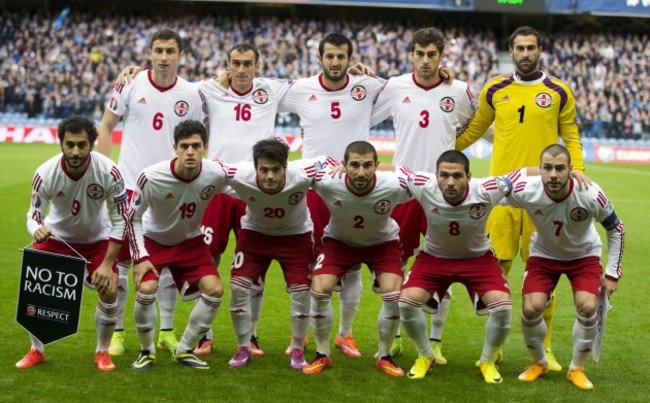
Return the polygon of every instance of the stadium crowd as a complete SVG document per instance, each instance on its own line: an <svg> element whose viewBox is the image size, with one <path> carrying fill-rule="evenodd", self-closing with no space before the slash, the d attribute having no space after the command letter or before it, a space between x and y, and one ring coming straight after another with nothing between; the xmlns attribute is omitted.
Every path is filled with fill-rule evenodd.
<svg viewBox="0 0 650 403"><path fill-rule="evenodd" d="M251 42L260 49L261 75L290 78L312 75L318 72L317 47L323 33L338 31L353 39L356 54L359 60L369 65L383 78L410 71L407 47L414 28L399 21L367 21L324 19L301 19L287 20L270 17L242 18L216 15L181 16L169 21L156 16L110 15L72 11L64 20L58 20L56 14L5 13L0 18L0 114L17 113L25 117L60 118L77 113L99 120L113 81L124 65L147 65L147 39L157 28L166 27L178 31L184 39L186 56L179 73L193 82L225 70L226 51L239 42ZM542 68L567 82L574 89L584 137L637 139L650 137L650 93L644 83L650 72L648 34L619 34L582 30L558 34L545 34L549 39L542 61ZM467 81L475 95L488 78L499 73L498 54L500 40L489 27L446 20L434 22L449 38L444 62L456 71L458 79ZM297 126L297 119L285 114L277 116L279 126Z"/></svg>

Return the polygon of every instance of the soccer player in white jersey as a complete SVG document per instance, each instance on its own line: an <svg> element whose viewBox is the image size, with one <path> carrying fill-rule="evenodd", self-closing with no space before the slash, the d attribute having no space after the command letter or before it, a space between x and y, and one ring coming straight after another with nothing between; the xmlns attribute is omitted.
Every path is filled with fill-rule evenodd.
<svg viewBox="0 0 650 403"><path fill-rule="evenodd" d="M545 148L540 157L541 176L527 178L516 183L512 194L507 198L508 204L525 209L531 218L537 231L532 237L530 245L530 256L527 261L523 284L522 313L521 324L525 343L533 361L518 378L523 381L533 381L548 372L548 365L543 341L547 330L543 315L543 311L561 275L565 274L571 282L576 310L576 320L573 327L573 356L567 376L568 380L581 389L591 390L593 386L583 371L597 332L597 309L601 292L605 292L610 296L617 288L617 283L622 274L621 264L625 232L623 224L618 218L611 203L597 184L593 183L587 189L578 187L576 180L571 178L571 156L563 145L555 144ZM606 231L608 247L607 265L604 272L601 263L602 243L594 225L593 220L599 221Z"/></svg>
<svg viewBox="0 0 650 403"><path fill-rule="evenodd" d="M173 157L173 131L177 124L190 118L207 123L206 107L203 96L197 87L177 75L179 62L183 55L182 41L178 33L168 30L161 30L153 34L150 43L151 70L139 75L129 84L115 86L106 106L99 128L99 151L110 158L114 130L121 117L125 118L118 165L124 176L127 190L129 194L137 188L136 181L138 174L146 167ZM174 351L178 343L173 332L174 311L176 303L176 288L168 269L161 272L159 293L160 323L159 347ZM128 298L128 271L131 264L127 248L123 248L120 257L120 269L118 298L120 302L119 317L110 350L111 355L120 355L124 353L123 317L125 304Z"/></svg>
<svg viewBox="0 0 650 403"><path fill-rule="evenodd" d="M225 89L216 78L200 81L199 86L206 95L210 118L215 124L210 126L210 148L209 157L231 163L252 162L251 150L257 141L274 136L275 119L280 101L290 87L290 81L256 77L260 66L258 49L250 44L243 43L234 46L228 53L229 86ZM218 194L213 198L202 220L202 230L217 264L227 245L231 230L237 235L241 227L240 222L246 208L246 202L226 194ZM259 320L264 288L262 277L250 287L252 298L250 314L250 341L249 346L253 356L260 357L264 355L257 336L257 324ZM202 355L210 354L212 347L211 337L206 337L200 344L195 353Z"/></svg>
<svg viewBox="0 0 650 403"><path fill-rule="evenodd" d="M77 256L72 247L89 262L85 279L86 285L98 291L99 298L95 313L95 321L97 330L96 365L99 371L111 371L116 368L107 352L117 317L117 256L122 243L128 211L128 206L124 183L121 173L111 160L98 153L92 151L98 133L92 121L79 116L71 116L62 121L57 129L62 153L51 158L37 169L32 184L32 201L27 216L27 228L34 241L33 248L64 255ZM45 360L43 343L30 333L31 349L15 366L21 369L29 368Z"/></svg>
<svg viewBox="0 0 650 403"><path fill-rule="evenodd" d="M324 37L319 44L319 58L323 73L311 77L297 79L281 102L280 110L296 113L300 119L300 124L303 131L302 158L312 158L322 155L330 155L338 159L342 158L347 145L354 141L365 141L369 140L370 119L373 103L384 84L383 80L367 75L354 76L348 73L353 47L351 40L341 34L333 33ZM347 272L342 280L343 288L340 294L340 324L334 344L346 354L355 358L360 356L356 343L352 334L352 324L359 305L362 287L360 267ZM324 202L313 192L308 192L308 204L314 225L314 234L318 244L323 234L323 229L329 220L329 212Z"/></svg>
<svg viewBox="0 0 650 403"><path fill-rule="evenodd" d="M156 321L156 311L154 307L158 285L158 270L168 266L183 300L199 299L192 310L187 327L172 358L192 368L207 369L209 364L195 356L192 352L203 334L210 328L220 306L223 289L214 261L200 231L200 221L211 197L227 188L225 173L218 162L203 159L207 143L207 132L201 121L187 120L179 124L174 131L174 149L177 157L170 161L164 161L147 168L137 178L138 189L134 193L132 202L133 216L128 230L132 231L130 239L131 254L134 260L134 282L137 290L134 314L137 332L141 347L141 354L131 367L137 370L145 370L151 367L156 361L153 329Z"/></svg>
<svg viewBox="0 0 650 403"><path fill-rule="evenodd" d="M405 176L401 177L393 172L376 172L378 163L376 150L369 142L357 141L349 144L343 156L347 174L333 177L320 170L313 187L323 199L332 216L324 231L323 242L314 266L311 293L310 320L316 343L316 354L313 360L302 368L305 374L318 374L331 365L329 338L333 320L331 297L339 278L352 268L365 263L377 278L383 303L377 322L379 339L377 368L390 376L401 377L405 372L393 362L389 352L399 324L399 310L397 301L403 276L397 223L389 216L394 206L410 199Z"/></svg>
<svg viewBox="0 0 650 403"><path fill-rule="evenodd" d="M290 312L292 331L292 342L290 354L290 367L301 370L304 365L303 342L308 328L311 276L311 266L315 257L314 252L313 227L306 204L306 194L317 172L324 166L338 163L329 159L302 160L287 163L289 148L282 140L266 139L256 143L252 149L254 163L225 164L229 184L247 205L246 212L242 219L232 266L230 312L239 344L237 351L228 364L232 367L239 367L247 364L251 357L250 341L251 337L251 289L256 281L264 278L272 260L277 260L283 271L287 290L291 296Z"/></svg>
<svg viewBox="0 0 650 403"><path fill-rule="evenodd" d="M479 367L486 383L501 383L502 379L494 363L498 350L505 341L510 329L512 306L508 283L490 248L490 241L484 233L488 215L493 206L512 190L512 181L520 173L516 170L507 177L471 179L468 158L459 151L449 150L441 154L436 163L436 174L416 173L409 178L408 187L425 212L428 224L423 249L418 255L402 287L399 303L402 326L417 348L419 356L408 373L410 379L419 379L425 376L434 360L432 348L427 338L425 319L421 307L432 298L439 303L450 286L455 281L464 284L479 315L488 314L484 344Z"/></svg>
<svg viewBox="0 0 650 403"><path fill-rule="evenodd" d="M390 78L380 93L374 106L371 121L373 126L392 116L396 142L393 164L400 166L407 166L415 171L436 172L436 159L446 150L454 149L457 129L468 123L475 111L472 95L466 82L455 80L451 83L444 82L439 73L439 67L445 47L445 38L440 30L431 27L418 30L412 35L409 57L414 66L414 71L400 76ZM403 263L407 261L419 247L421 234L425 234L427 225L425 216L421 206L415 199L396 207L391 215L400 227L400 239L403 249ZM448 362L442 353L442 331L448 315L451 291L450 289L438 306L437 313L432 315L430 339L432 343L436 363L440 365ZM401 352L401 341L397 337L390 353L395 356Z"/></svg>

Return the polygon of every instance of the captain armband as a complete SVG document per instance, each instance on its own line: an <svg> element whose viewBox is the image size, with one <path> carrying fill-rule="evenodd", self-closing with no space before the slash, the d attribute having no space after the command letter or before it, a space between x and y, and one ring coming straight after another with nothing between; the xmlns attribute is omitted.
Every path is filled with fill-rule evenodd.
<svg viewBox="0 0 650 403"><path fill-rule="evenodd" d="M613 210L612 212L603 222L602 220L601 224L607 232L608 231L614 230L616 227L620 222L615 212Z"/></svg>

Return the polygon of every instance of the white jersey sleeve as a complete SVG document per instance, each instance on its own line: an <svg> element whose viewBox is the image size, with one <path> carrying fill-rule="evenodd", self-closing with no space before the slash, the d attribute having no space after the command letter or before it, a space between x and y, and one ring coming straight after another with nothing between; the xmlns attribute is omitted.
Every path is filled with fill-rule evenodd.
<svg viewBox="0 0 650 403"><path fill-rule="evenodd" d="M462 202L454 205L447 202L439 188L435 175L429 173L419 172L411 175L408 185L415 199L419 201L427 218L427 231L425 236L424 251L433 256L450 259L464 259L482 256L490 249L490 242L486 235L486 227L488 215L494 206L502 198L512 190L512 181L507 177L486 178L482 179L473 178L469 181L466 195Z"/></svg>
<svg viewBox="0 0 650 403"><path fill-rule="evenodd" d="M284 98L290 87L290 81L270 78L255 78L251 90L246 93L240 93L232 88L224 88L212 78L198 83L201 89L205 94L211 120L209 146L209 158L221 160L230 163L235 163L245 161L253 161L251 149L257 141L274 136L275 120L280 101Z"/></svg>
<svg viewBox="0 0 650 403"><path fill-rule="evenodd" d="M48 226L55 235L68 242L84 244L92 243L109 238L120 243L124 236L124 230L128 212L128 206L124 182L120 172L113 162L99 153L91 152L89 166L80 178L73 177L66 171L63 156L60 154L47 161L37 169L32 182L32 192L30 209L27 214L27 227L29 234L33 237L35 231L42 225Z"/></svg>
<svg viewBox="0 0 650 403"><path fill-rule="evenodd" d="M329 237L356 247L377 245L389 241L399 239L399 229L397 223L389 216L397 204L405 202L411 199L411 194L408 189L406 176L392 172L376 171L373 187L365 195L357 195L349 190L347 184L347 175L332 178L327 171L322 170L317 174L316 179L312 186L324 200L331 214L330 220L324 231L324 237Z"/></svg>
<svg viewBox="0 0 650 403"><path fill-rule="evenodd" d="M138 178L138 190L133 193L132 204L133 216L131 222L133 234L130 245L133 259L138 262L144 259L148 254L144 245L144 237L148 237L161 244L171 246L201 235L200 222L204 212L211 198L217 193L224 192L227 186L226 179L226 174L219 163L208 160L203 160L201 170L197 177L188 181L179 179L174 172L174 160L159 163L145 169Z"/></svg>
<svg viewBox="0 0 650 403"><path fill-rule="evenodd" d="M124 123L118 166L125 179L127 189L135 190L137 177L144 168L164 160L174 158L173 145L173 130L182 121L190 119L201 121L204 125L208 123L208 111L204 96L196 84L190 83L178 76L175 83L166 88L158 87L151 78L151 70L147 70L137 75L130 84L115 86L106 106L109 111L123 117Z"/></svg>

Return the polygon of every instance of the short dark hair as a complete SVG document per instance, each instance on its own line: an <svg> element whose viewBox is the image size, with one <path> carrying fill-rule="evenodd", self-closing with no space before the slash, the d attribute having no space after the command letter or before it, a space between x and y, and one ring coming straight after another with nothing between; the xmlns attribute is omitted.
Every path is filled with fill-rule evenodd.
<svg viewBox="0 0 650 403"><path fill-rule="evenodd" d="M436 163L436 170L439 170L440 163L455 163L463 165L465 173L468 174L470 173L470 165L469 160L465 154L459 151L455 150L447 150L440 155Z"/></svg>
<svg viewBox="0 0 650 403"><path fill-rule="evenodd" d="M324 47L326 43L339 47L343 45L347 45L348 49L347 53L350 58L353 51L353 44L349 38L339 33L331 33L326 36L320 41L318 50L321 57L323 56L324 52Z"/></svg>
<svg viewBox="0 0 650 403"><path fill-rule="evenodd" d="M184 139L196 134L200 135L202 141L204 145L208 145L208 138L206 129L204 125L199 121L190 119L183 121L177 125L174 129L174 144L178 144L180 140Z"/></svg>
<svg viewBox="0 0 650 403"><path fill-rule="evenodd" d="M552 144L548 146L541 152L540 157L540 162L544 154L548 154L552 156L553 157L555 157L562 154L566 156L567 158L568 164L571 165L571 157L569 152L567 148L560 144Z"/></svg>
<svg viewBox="0 0 650 403"><path fill-rule="evenodd" d="M254 166L257 168L259 158L265 158L278 163L286 167L289 153L289 146L282 139L269 138L258 141L253 147Z"/></svg>
<svg viewBox="0 0 650 403"><path fill-rule="evenodd" d="M152 49L153 47L154 41L159 40L168 40L172 39L176 41L177 45L178 45L179 53L183 50L182 40L179 34L174 31L167 29L163 29L154 33L151 38L149 48Z"/></svg>
<svg viewBox="0 0 650 403"><path fill-rule="evenodd" d="M227 61L230 62L231 58L231 54L235 51L242 53L249 51L249 50L254 52L256 64L259 60L259 52L257 48L253 45L246 43L240 43L235 45L234 45L230 50L227 55Z"/></svg>
<svg viewBox="0 0 650 403"><path fill-rule="evenodd" d="M415 49L415 45L417 44L423 47L427 46L430 44L434 44L438 50L442 54L445 47L445 38L442 32L438 29L434 27L429 27L420 29L414 33L410 43L410 49L412 53Z"/></svg>
<svg viewBox="0 0 650 403"><path fill-rule="evenodd" d="M62 144L66 131L75 134L80 134L83 132L87 133L89 143L93 146L98 136L97 130L93 121L85 117L78 115L71 115L60 122L58 129L58 138Z"/></svg>
<svg viewBox="0 0 650 403"><path fill-rule="evenodd" d="M513 49L514 41L517 36L525 36L534 35L536 38L538 47L542 48L542 40L543 40L541 35L538 31L531 27L527 26L521 26L516 28L514 32L510 35L508 42L509 49Z"/></svg>
<svg viewBox="0 0 650 403"><path fill-rule="evenodd" d="M360 155L365 154L372 153L374 161L378 161L378 156L375 147L370 143L366 141L356 141L349 144L346 148L344 155L344 162L347 163L350 153L355 153Z"/></svg>

